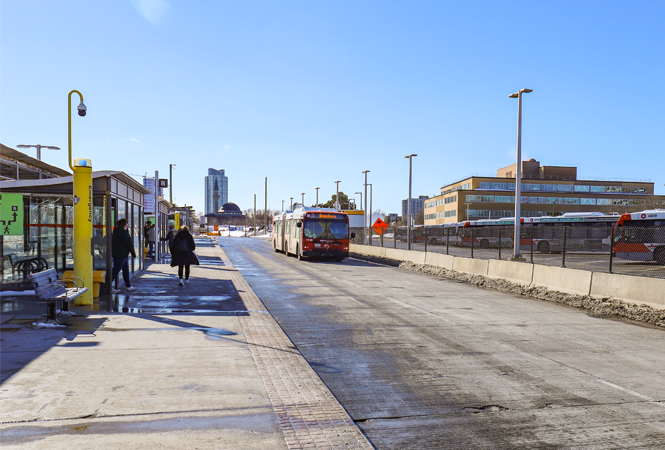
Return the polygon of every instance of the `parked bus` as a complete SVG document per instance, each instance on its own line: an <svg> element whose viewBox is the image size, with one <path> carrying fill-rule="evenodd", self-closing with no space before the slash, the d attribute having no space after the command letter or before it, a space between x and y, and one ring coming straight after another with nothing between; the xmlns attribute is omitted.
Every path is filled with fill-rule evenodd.
<svg viewBox="0 0 665 450"><path fill-rule="evenodd" d="M331 208L312 208L298 207L293 211L289 211L273 216L273 229L272 240L275 251L281 251L287 255L295 255L300 261L304 257L329 257L341 261L349 255L349 219L347 214ZM351 233L351 238L355 238L355 233Z"/></svg>
<svg viewBox="0 0 665 450"><path fill-rule="evenodd" d="M583 212L581 213L566 213L560 216L552 217L547 216L530 218L521 218L520 237L520 250L530 250L532 244L539 253L561 252L564 248L564 230L566 250L582 250L595 251L610 250L603 247L603 240L610 236L614 225L618 219L619 215L606 215L596 212ZM481 248L497 247L499 243L499 226L503 226L501 230L501 247L513 247L514 218L491 219L465 222L459 227L463 229L463 245L471 245L471 241Z"/></svg>
<svg viewBox="0 0 665 450"><path fill-rule="evenodd" d="M636 261L655 261L659 264L665 265L665 210L651 210L621 215L616 224L613 236L614 240L613 247L614 255L619 258Z"/></svg>

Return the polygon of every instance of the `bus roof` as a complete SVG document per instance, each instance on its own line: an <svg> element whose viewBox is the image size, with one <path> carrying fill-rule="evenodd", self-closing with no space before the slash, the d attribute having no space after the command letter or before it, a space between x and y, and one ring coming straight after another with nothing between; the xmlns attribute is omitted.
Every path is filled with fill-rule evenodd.
<svg viewBox="0 0 665 450"><path fill-rule="evenodd" d="M620 218L620 222L631 220L650 220L665 219L665 209L655 209L651 210L647 210L639 212L623 214Z"/></svg>
<svg viewBox="0 0 665 450"><path fill-rule="evenodd" d="M277 220L290 219L302 219L306 214L311 213L325 213L334 214L347 217L349 216L343 211L338 211L334 208L310 207L306 207L298 206L292 211L286 211L283 213L274 215L273 221Z"/></svg>

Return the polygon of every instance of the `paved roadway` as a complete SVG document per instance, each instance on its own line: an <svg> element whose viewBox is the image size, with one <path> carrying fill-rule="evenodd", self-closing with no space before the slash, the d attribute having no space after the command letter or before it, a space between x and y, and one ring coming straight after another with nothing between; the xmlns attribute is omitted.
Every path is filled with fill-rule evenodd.
<svg viewBox="0 0 665 450"><path fill-rule="evenodd" d="M378 449L477 448L508 449L546 449L573 448L596 449L662 449L665 437L665 331L589 315L580 310L482 289L421 274L349 259L342 262L300 261L273 251L268 242L257 239L219 238L220 244L299 350Z"/></svg>

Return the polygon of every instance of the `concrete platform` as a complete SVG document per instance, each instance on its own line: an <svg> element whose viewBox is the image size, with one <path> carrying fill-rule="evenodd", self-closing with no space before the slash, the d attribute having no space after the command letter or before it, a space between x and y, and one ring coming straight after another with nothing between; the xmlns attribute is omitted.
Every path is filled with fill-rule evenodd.
<svg viewBox="0 0 665 450"><path fill-rule="evenodd" d="M137 290L100 298L93 307L72 307L81 316L64 319L66 328L42 328L33 325L45 311L44 305L29 298L4 298L2 320L2 388L0 392L0 437L4 449L137 448L293 449L306 448L372 448L332 394L306 362L220 248L212 240L197 240L197 251L204 265L192 268L191 284L180 287L175 269L163 264L152 264L134 284Z"/></svg>

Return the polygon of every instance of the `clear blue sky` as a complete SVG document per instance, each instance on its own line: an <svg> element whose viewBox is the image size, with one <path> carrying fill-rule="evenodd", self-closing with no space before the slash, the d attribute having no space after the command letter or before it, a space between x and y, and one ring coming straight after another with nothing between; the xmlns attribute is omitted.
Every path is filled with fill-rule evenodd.
<svg viewBox="0 0 665 450"><path fill-rule="evenodd" d="M0 9L0 142L13 148L18 144L67 145L67 93L74 88L82 92L89 111L85 118L73 116L73 156L92 159L94 170L122 170L140 179L143 174L168 176L169 163L174 163L174 201L203 210L203 179L209 167L227 170L231 202L251 209L255 192L262 208L265 176L269 182L268 207L278 208L292 196L313 203L316 186L320 186L320 202L334 194L336 179L346 194L362 190L363 170L370 170L369 182L374 184L374 209L397 213L408 191L408 154L415 153L413 195L435 195L443 184L472 173L491 173L515 161L517 101L507 96L523 87L535 89L523 99L523 158L535 158L545 165L576 165L580 176L650 179L660 194L665 194L665 1L529 1L345 1L3 0ZM67 151L43 151L43 161L67 169Z"/></svg>

